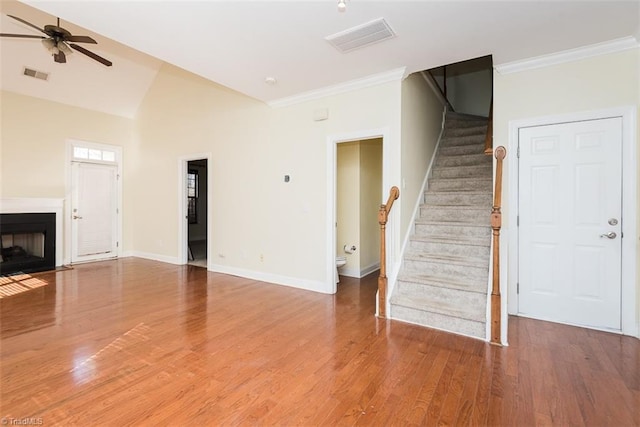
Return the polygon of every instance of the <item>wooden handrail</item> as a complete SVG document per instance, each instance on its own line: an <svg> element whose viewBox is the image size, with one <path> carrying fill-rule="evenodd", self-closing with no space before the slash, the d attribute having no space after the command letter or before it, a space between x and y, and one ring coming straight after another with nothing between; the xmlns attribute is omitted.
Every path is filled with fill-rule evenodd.
<svg viewBox="0 0 640 427"><path fill-rule="evenodd" d="M506 149L502 146L498 146L495 151L495 157L497 160L495 178L495 182L494 201L491 214L491 222L493 242L492 273L491 312L491 344L501 345L501 305L500 282L500 247L499 243L501 224L501 203L502 183L503 161L506 156Z"/></svg>
<svg viewBox="0 0 640 427"><path fill-rule="evenodd" d="M493 99L491 99L489 116L488 121L487 130L485 138L485 148L484 153L487 155L493 155Z"/></svg>
<svg viewBox="0 0 640 427"><path fill-rule="evenodd" d="M447 107L448 111L454 112L455 111L452 104L450 102L447 97L446 71L446 66L442 66L444 75L443 78L443 87L440 86L433 74L432 70L427 70L427 72L432 81L440 92Z"/></svg>
<svg viewBox="0 0 640 427"><path fill-rule="evenodd" d="M380 271L378 281L378 315L381 319L386 317L386 298L387 288L386 265L386 224L388 220L389 213L395 200L398 199L400 193L398 187L394 186L390 189L390 193L386 204L380 206L378 214L378 219L380 227Z"/></svg>

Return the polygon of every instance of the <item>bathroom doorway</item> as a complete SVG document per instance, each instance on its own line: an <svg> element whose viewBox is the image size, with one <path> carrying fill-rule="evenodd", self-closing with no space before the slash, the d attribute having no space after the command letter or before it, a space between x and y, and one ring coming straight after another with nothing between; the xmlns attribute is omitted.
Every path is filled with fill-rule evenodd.
<svg viewBox="0 0 640 427"><path fill-rule="evenodd" d="M339 142L336 147L336 191L335 196L336 216L335 239L335 255L337 265L344 264L337 270L340 276L360 279L380 269L379 249L380 245L380 237L377 213L383 197L383 137L365 139Z"/></svg>
<svg viewBox="0 0 640 427"><path fill-rule="evenodd" d="M189 160L187 164L185 181L186 187L185 191L186 203L187 237L187 264L207 268L208 226L208 159Z"/></svg>

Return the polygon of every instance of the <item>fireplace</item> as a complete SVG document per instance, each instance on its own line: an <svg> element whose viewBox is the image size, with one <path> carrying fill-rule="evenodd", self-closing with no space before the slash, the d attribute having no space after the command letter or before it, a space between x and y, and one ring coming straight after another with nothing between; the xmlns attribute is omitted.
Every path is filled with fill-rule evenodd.
<svg viewBox="0 0 640 427"><path fill-rule="evenodd" d="M2 213L0 217L0 274L19 272L27 273L54 269L56 265L56 213Z"/></svg>

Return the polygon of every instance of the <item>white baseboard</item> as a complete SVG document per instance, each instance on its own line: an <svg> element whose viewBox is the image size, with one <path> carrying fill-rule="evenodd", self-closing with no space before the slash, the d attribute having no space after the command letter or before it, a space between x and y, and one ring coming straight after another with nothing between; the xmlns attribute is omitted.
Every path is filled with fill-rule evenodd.
<svg viewBox="0 0 640 427"><path fill-rule="evenodd" d="M281 285L322 293L329 294L334 293L331 291L332 285L319 281L291 277L268 273L244 269L235 267L213 264L209 264L209 270L215 272L256 280L274 284Z"/></svg>
<svg viewBox="0 0 640 427"><path fill-rule="evenodd" d="M339 268L339 275L349 277L360 279L373 272L380 268L380 264L381 263L377 262L361 269L357 269L345 267Z"/></svg>
<svg viewBox="0 0 640 427"><path fill-rule="evenodd" d="M180 265L182 264L177 257L163 255L157 254L138 251L129 251L129 256L137 257L162 262L168 263L176 265Z"/></svg>

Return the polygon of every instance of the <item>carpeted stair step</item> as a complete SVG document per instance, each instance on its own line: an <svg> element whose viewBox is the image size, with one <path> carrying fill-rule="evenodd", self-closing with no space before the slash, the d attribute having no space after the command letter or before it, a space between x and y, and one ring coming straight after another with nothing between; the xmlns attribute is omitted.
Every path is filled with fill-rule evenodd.
<svg viewBox="0 0 640 427"><path fill-rule="evenodd" d="M408 273L413 272L427 272L431 275L446 277L453 279L462 277L465 278L486 280L488 272L488 263L485 263L482 259L467 257L440 255L431 255L409 251L404 258L404 271Z"/></svg>
<svg viewBox="0 0 640 427"><path fill-rule="evenodd" d="M434 191L445 191L449 192L454 191L491 191L492 185L492 178L437 178L429 181L429 190Z"/></svg>
<svg viewBox="0 0 640 427"><path fill-rule="evenodd" d="M450 278L452 277L435 276L418 272L403 272L397 278L398 282L396 286L403 294L410 295L428 296L430 294L436 296L441 295L452 296L462 298L474 298L478 303L477 295L466 295L469 294L481 294L483 299L486 299L488 287L488 280L480 280L463 277Z"/></svg>
<svg viewBox="0 0 640 427"><path fill-rule="evenodd" d="M411 323L443 330L464 335L478 337L484 337L486 333L485 321L479 321L478 310L467 310L462 306L454 301L438 301L431 298L415 298L398 295L392 298L391 303L391 314L392 318L402 320Z"/></svg>
<svg viewBox="0 0 640 427"><path fill-rule="evenodd" d="M469 127L451 128L447 129L446 127L443 135L446 137L456 137L474 135L486 135L487 126L485 125Z"/></svg>
<svg viewBox="0 0 640 427"><path fill-rule="evenodd" d="M493 197L492 192L488 191L450 192L442 192L426 191L424 195L424 203L430 205L444 205L475 206L473 205L491 207L493 202Z"/></svg>
<svg viewBox="0 0 640 427"><path fill-rule="evenodd" d="M446 146L440 147L439 152L439 156L455 156L459 155L480 154L480 153L484 154L484 150L485 148L484 144L471 144L467 145L458 145Z"/></svg>
<svg viewBox="0 0 640 427"><path fill-rule="evenodd" d="M471 206L445 205L429 205L425 204L420 207L420 218L427 221L452 222L456 222L475 223L485 215L489 219L490 211L487 207Z"/></svg>
<svg viewBox="0 0 640 427"><path fill-rule="evenodd" d="M484 165L462 166L437 166L432 169L432 178L466 178L470 177L491 178L492 174L492 164L488 162Z"/></svg>
<svg viewBox="0 0 640 427"><path fill-rule="evenodd" d="M468 135L470 136L458 137L448 137L444 136L440 143L440 147L460 146L469 145L484 145L485 135Z"/></svg>
<svg viewBox="0 0 640 427"><path fill-rule="evenodd" d="M438 254L452 256L466 256L474 258L488 258L490 250L489 240L485 239L479 239L470 237L466 237L453 238L449 236L426 236L412 235L409 241L409 249L413 252L421 252L427 254Z"/></svg>
<svg viewBox="0 0 640 427"><path fill-rule="evenodd" d="M450 166L470 166L485 165L491 162L491 157L486 155L483 153L477 153L479 154L474 154L455 156L438 156L435 162L435 166L441 166L445 167Z"/></svg>
<svg viewBox="0 0 640 427"><path fill-rule="evenodd" d="M420 218L415 221L415 235L425 235L450 236L454 238L467 236L473 238L490 238L491 230L488 220L480 224L472 224L461 222L446 222L428 221Z"/></svg>

